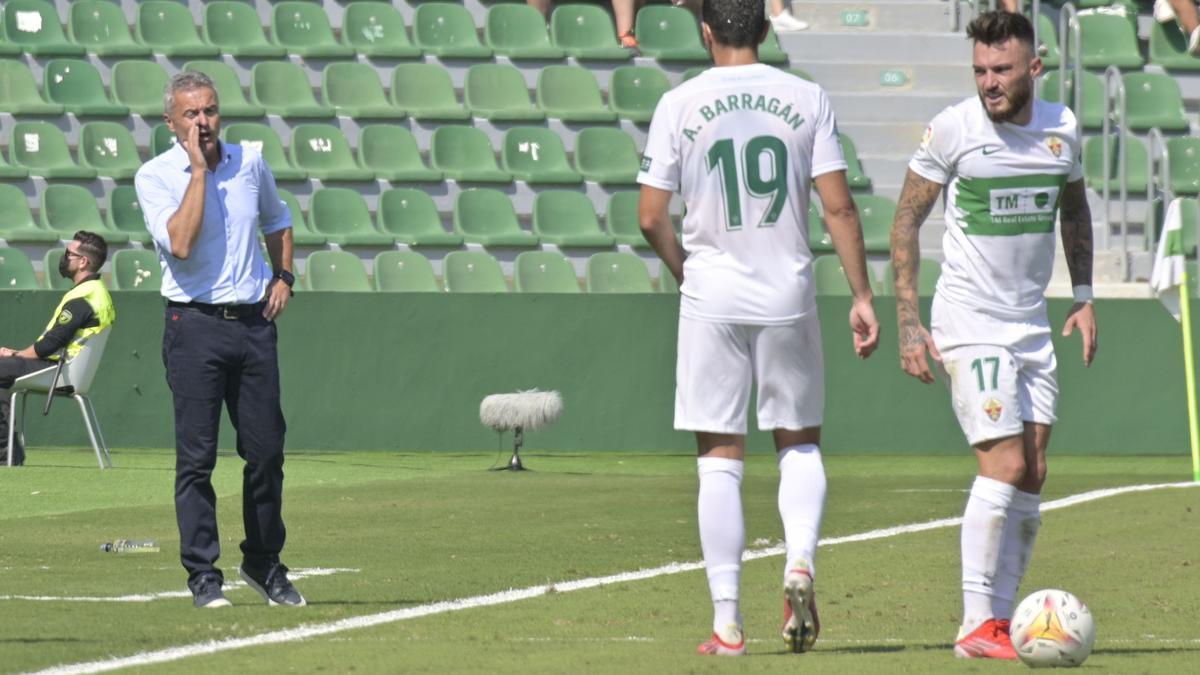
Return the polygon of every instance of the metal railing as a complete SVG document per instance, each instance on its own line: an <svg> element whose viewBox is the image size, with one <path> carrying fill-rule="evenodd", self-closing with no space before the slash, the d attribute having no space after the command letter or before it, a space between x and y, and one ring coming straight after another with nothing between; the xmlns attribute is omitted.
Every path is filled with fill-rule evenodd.
<svg viewBox="0 0 1200 675"><path fill-rule="evenodd" d="M1124 282L1130 280L1130 268L1128 238L1128 179L1127 132L1125 128L1126 110L1126 95L1121 72L1116 66L1110 65L1106 70L1104 76L1105 106L1102 129L1102 157L1104 174L1102 196L1104 203L1104 222L1106 240L1111 229L1111 187L1113 180L1110 174L1112 165L1113 123L1116 117L1117 173L1116 179L1119 187L1120 210L1121 264Z"/></svg>
<svg viewBox="0 0 1200 675"><path fill-rule="evenodd" d="M1158 238L1158 212L1155 207L1157 194L1161 193L1161 203L1165 212L1165 208L1173 199L1171 183L1169 150L1161 130L1156 127L1150 130L1147 136L1148 154L1147 175L1146 212L1144 222L1143 251L1153 252ZM1157 162L1157 171L1154 169Z"/></svg>
<svg viewBox="0 0 1200 675"><path fill-rule="evenodd" d="M1060 10L1058 20L1058 38L1060 46L1059 81L1059 101L1072 109L1078 120L1082 120L1082 81L1081 34L1077 11L1072 3L1064 3ZM1068 64L1070 64L1072 75L1073 94L1070 100L1066 98L1066 89Z"/></svg>

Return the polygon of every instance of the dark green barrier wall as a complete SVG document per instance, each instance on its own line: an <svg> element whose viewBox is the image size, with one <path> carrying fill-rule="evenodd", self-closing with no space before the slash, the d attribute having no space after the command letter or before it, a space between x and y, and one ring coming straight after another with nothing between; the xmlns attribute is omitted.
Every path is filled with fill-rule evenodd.
<svg viewBox="0 0 1200 675"><path fill-rule="evenodd" d="M565 414L555 426L526 439L529 450L691 450L691 435L672 431L676 297L656 295L584 295L299 294L280 323L281 359L289 447L311 449L481 450L497 448L497 436L478 423L478 404L486 394L538 387L562 391ZM1156 301L1098 301L1102 348L1096 365L1085 371L1081 364L1079 340L1057 338L1062 396L1052 447L1053 453L1184 454L1188 453L1179 327ZM848 301L840 298L820 299L827 363L826 451L844 453L965 452L944 385L924 386L899 372L892 299L882 297L876 305L886 332L879 353L864 363L853 356L847 324ZM155 294L114 293L119 318L93 393L103 429L113 447L173 447L172 407L161 364L162 301ZM50 292L0 292L0 344L26 347L43 327L60 296ZM47 419L40 416L40 402L28 419L30 444L87 445L74 403L60 401ZM1069 302L1051 302L1051 323L1060 327ZM754 434L751 448L769 448L767 435ZM234 438L226 426L221 445L232 448Z"/></svg>

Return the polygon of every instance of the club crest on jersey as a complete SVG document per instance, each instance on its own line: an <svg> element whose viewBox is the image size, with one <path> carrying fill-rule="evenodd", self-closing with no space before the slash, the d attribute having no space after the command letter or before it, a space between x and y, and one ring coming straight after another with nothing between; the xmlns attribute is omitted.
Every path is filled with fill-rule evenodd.
<svg viewBox="0 0 1200 675"><path fill-rule="evenodd" d="M933 137L933 129L932 124L925 129L922 139L922 145L928 145Z"/></svg>
<svg viewBox="0 0 1200 675"><path fill-rule="evenodd" d="M1046 145L1047 147L1055 157L1060 157L1063 149L1063 142L1056 136L1049 136L1046 140Z"/></svg>
<svg viewBox="0 0 1200 675"><path fill-rule="evenodd" d="M994 422L998 421L1003 411L1002 404L995 398L993 397L986 400L983 405L983 410L992 421Z"/></svg>

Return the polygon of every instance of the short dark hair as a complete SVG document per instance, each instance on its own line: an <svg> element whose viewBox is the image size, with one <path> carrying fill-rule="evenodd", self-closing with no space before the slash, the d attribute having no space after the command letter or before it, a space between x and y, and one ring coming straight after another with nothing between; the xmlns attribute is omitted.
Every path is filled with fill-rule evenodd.
<svg viewBox="0 0 1200 675"><path fill-rule="evenodd" d="M968 24L967 31L967 36L975 42L990 46L1005 42L1010 39L1016 39L1024 44L1032 50L1034 43L1034 28L1028 18L1021 14L998 10L983 13Z"/></svg>
<svg viewBox="0 0 1200 675"><path fill-rule="evenodd" d="M702 21L708 25L715 40L724 46L738 48L757 47L766 28L766 21L762 0L704 0L701 12Z"/></svg>
<svg viewBox="0 0 1200 675"><path fill-rule="evenodd" d="M81 254L87 257L89 261L89 272L99 272L107 258L107 244L101 236L92 232L80 230L74 234L73 240L79 242L79 249Z"/></svg>

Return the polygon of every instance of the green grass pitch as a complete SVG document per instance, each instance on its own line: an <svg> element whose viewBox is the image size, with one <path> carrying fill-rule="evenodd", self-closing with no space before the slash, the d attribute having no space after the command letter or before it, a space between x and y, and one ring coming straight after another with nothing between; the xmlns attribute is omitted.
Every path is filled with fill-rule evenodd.
<svg viewBox="0 0 1200 675"><path fill-rule="evenodd" d="M709 634L710 608L702 569L493 603L405 618L397 612L454 600L701 560L695 521L695 462L690 456L658 454L526 455L527 474L488 473L497 458L491 454L291 453L286 463L285 514L289 537L284 559L294 573L321 568L327 574L297 579L310 604L305 609L270 608L244 586L226 590L234 608L195 611L186 593L173 512L173 457L169 451L118 451L113 471L99 472L89 451L33 448L26 467L0 473L0 672L23 672L149 655L180 646L185 657L128 668L147 673L197 672L664 673L689 672L937 673L1016 672L1020 664L955 660L950 652L960 613L958 530L955 526L822 547L817 560L817 594L823 628L813 653L785 655L779 635L782 556L753 559L743 567L742 598L750 655L740 660L696 656L694 647ZM1047 512L1022 594L1043 587L1065 587L1091 605L1099 629L1095 650L1084 668L1113 673L1192 673L1200 661L1200 488L1182 488L1117 495ZM959 516L974 469L973 458L828 456L825 460L830 483L822 536L828 538ZM1052 458L1047 501L1102 488L1187 480L1187 458ZM743 487L749 548L759 550L778 544L782 533L775 507L777 472L769 452L750 457ZM241 539L240 460L231 453L220 456L216 481L226 577L235 580ZM163 546L160 554L121 555L98 552L98 545L116 538L155 538ZM284 631L381 616L389 621L301 638ZM198 655L194 646L216 641L216 651ZM223 641L243 638L240 649Z"/></svg>

